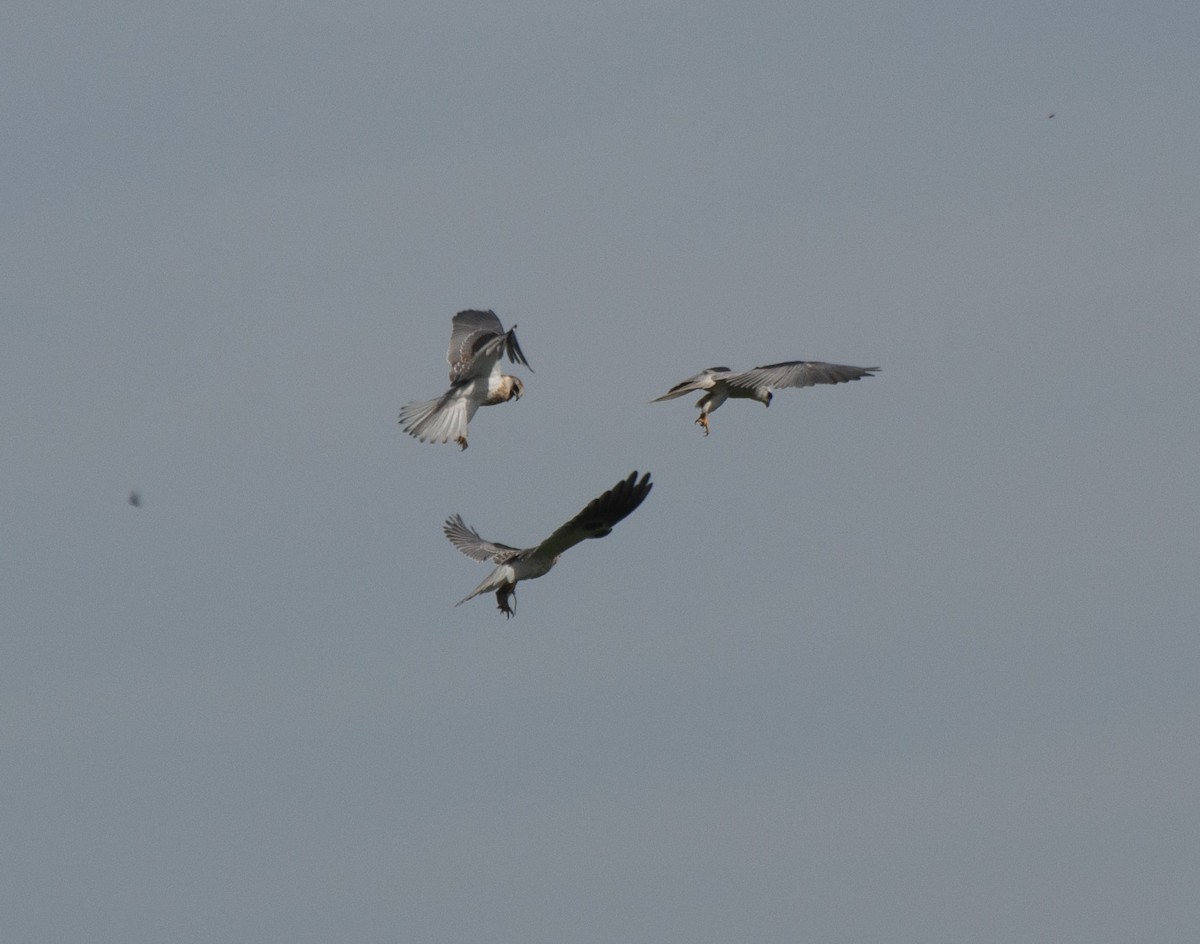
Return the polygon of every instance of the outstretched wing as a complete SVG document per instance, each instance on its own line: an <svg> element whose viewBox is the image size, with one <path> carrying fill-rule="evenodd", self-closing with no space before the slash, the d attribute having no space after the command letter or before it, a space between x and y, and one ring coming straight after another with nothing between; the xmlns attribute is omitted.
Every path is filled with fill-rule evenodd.
<svg viewBox="0 0 1200 944"><path fill-rule="evenodd" d="M729 367L711 367L675 385L665 394L650 402L658 402L675 398L696 390L706 390L712 388L718 379L723 379L723 375L729 374Z"/></svg>
<svg viewBox="0 0 1200 944"><path fill-rule="evenodd" d="M460 515L454 514L447 519L444 525L444 533L459 551L474 560L500 563L519 553L519 549L504 544L486 541L473 529L466 525Z"/></svg>
<svg viewBox="0 0 1200 944"><path fill-rule="evenodd" d="M872 376L880 367L865 368L821 362L801 361L791 361L757 367L747 371L731 374L724 378L731 388L753 390L768 388L805 387L821 384L835 384Z"/></svg>
<svg viewBox="0 0 1200 944"><path fill-rule="evenodd" d="M636 469L626 478L592 501L577 515L558 529L534 549L530 549L534 555L555 558L564 551L586 539L603 537L610 533L615 524L631 514L642 502L653 486L648 472L639 481Z"/></svg>
<svg viewBox="0 0 1200 944"><path fill-rule="evenodd" d="M507 354L510 361L530 367L515 336L515 327L505 332L499 319L493 311L466 310L458 313L452 318L452 334L447 355L450 366L450 380L452 384L490 374L501 357Z"/></svg>

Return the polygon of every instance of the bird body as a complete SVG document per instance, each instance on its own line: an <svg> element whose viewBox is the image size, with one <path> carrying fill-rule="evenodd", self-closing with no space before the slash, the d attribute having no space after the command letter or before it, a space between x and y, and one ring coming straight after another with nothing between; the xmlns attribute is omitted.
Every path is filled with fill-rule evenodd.
<svg viewBox="0 0 1200 944"><path fill-rule="evenodd" d="M673 399L694 391L704 391L704 395L695 404L701 411L696 421L708 436L710 430L708 416L728 399L751 399L769 406L773 398L772 389L842 383L874 375L878 367L864 368L813 361L789 361L757 367L747 371L735 372L726 367L709 368L675 385L665 394L652 401L657 402Z"/></svg>
<svg viewBox="0 0 1200 944"><path fill-rule="evenodd" d="M607 536L616 524L635 510L653 487L648 472L639 480L636 471L591 502L578 514L537 545L522 549L484 539L457 514L450 516L444 524L444 533L460 552L477 561L490 561L496 564L492 572L474 590L455 605L459 605L483 593L495 591L499 609L509 618L515 613L509 603L518 582L543 576L554 567L562 553L584 540Z"/></svg>
<svg viewBox="0 0 1200 944"><path fill-rule="evenodd" d="M511 362L529 365L516 339L515 326L505 332L498 317L491 311L465 310L456 314L452 320L452 333L448 353L450 388L439 398L408 403L400 410L400 422L406 432L423 442L456 442L466 450L469 424L480 406L493 405L520 398L525 389L521 378L501 373L500 361L506 354Z"/></svg>

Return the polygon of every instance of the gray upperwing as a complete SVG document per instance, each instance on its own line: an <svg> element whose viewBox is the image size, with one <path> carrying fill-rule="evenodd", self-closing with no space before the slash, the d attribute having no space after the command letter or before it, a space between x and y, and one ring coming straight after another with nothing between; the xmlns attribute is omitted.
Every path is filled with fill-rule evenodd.
<svg viewBox="0 0 1200 944"><path fill-rule="evenodd" d="M793 361L756 367L751 370L731 375L726 379L730 386L750 389L804 387L822 384L835 384L872 376L880 367L866 368L812 361Z"/></svg>

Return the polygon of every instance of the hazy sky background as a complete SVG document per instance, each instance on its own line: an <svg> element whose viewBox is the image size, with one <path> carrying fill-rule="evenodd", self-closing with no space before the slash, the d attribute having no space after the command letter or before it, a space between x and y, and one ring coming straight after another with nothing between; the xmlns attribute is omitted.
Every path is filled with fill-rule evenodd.
<svg viewBox="0 0 1200 944"><path fill-rule="evenodd" d="M265 3L38 2L6 3L0 40L2 194L0 572L0 936L7 942L887 942L1188 942L1200 936L1200 588L1200 320L1200 9L1193 3ZM442 392L451 315L486 307L520 328L527 396L476 416L469 450L416 443L395 422L400 404ZM516 619L505 621L489 596L452 608L487 573L444 540L440 523L456 511L490 540L532 545L633 469L652 471L655 491L609 538L574 548L549 577L521 585ZM878 378L723 406L704 439L689 400L647 402L696 370L799 358L884 367Z"/></svg>

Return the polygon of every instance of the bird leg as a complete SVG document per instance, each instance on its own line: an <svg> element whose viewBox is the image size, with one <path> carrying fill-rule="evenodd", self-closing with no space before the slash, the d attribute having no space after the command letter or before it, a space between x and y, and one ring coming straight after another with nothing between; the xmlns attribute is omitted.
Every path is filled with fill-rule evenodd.
<svg viewBox="0 0 1200 944"><path fill-rule="evenodd" d="M505 614L506 618L510 618L515 615L515 609L509 605L510 595L515 605L515 583L511 584L503 584L496 592L496 597L498 604L498 609Z"/></svg>
<svg viewBox="0 0 1200 944"><path fill-rule="evenodd" d="M703 428L705 436L709 435L710 431L707 412L702 411L695 421L699 425Z"/></svg>
<svg viewBox="0 0 1200 944"><path fill-rule="evenodd" d="M468 449L468 444L467 440L465 436L458 436L455 441L459 444L462 450Z"/></svg>

